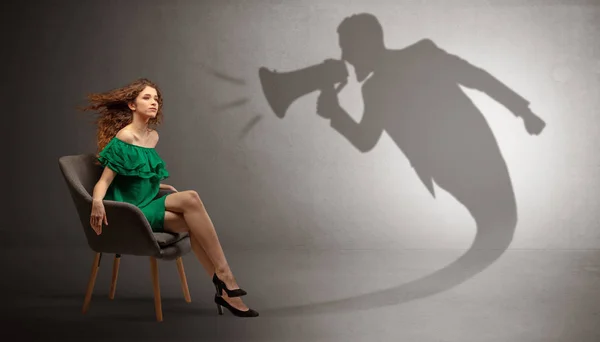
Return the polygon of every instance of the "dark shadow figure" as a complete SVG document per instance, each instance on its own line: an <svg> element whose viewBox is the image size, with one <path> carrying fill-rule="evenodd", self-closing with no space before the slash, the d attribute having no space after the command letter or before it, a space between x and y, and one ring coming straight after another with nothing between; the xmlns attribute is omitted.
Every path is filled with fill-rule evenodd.
<svg viewBox="0 0 600 342"><path fill-rule="evenodd" d="M531 134L539 134L545 126L544 122L530 111L528 102L488 73L462 59L443 50L430 40L425 39L400 50L389 50L384 46L383 31L377 19L369 14L358 14L345 19L338 28L342 59L354 66L357 80L363 82L364 111L362 119L358 124L340 107L333 85L321 89L317 107L319 115L330 120L331 126L364 154L374 148L385 130L408 159L418 177L431 194L435 197L434 182L464 205L474 219L477 231L469 250L459 258L441 270L397 287L349 298L270 310L270 314L307 314L368 309L397 304L433 295L452 288L471 278L494 263L511 244L517 223L517 206L508 170L495 138L485 118L459 85L481 91L509 109L517 117L523 120L526 130ZM278 92L285 91L286 87L279 87ZM290 89L299 87L291 84Z"/></svg>

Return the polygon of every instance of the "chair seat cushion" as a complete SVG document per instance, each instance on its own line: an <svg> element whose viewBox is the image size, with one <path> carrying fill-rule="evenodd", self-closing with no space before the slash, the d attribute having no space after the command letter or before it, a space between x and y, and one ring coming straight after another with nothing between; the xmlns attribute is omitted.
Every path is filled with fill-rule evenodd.
<svg viewBox="0 0 600 342"><path fill-rule="evenodd" d="M160 232L155 232L157 233L153 233L153 234L159 245L162 248L170 246L176 243L189 236L189 234L187 233L180 233Z"/></svg>

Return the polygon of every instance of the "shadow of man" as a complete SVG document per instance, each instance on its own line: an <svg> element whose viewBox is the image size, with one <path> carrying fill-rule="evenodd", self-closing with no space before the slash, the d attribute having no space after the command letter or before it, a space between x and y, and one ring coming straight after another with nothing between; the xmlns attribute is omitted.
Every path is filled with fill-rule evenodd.
<svg viewBox="0 0 600 342"><path fill-rule="evenodd" d="M374 15L362 13L344 19L338 27L339 43L342 53L342 59L354 67L357 81L362 83L364 111L361 121L357 123L340 106L337 99L337 90L332 86L321 90L317 105L317 113L330 121L331 127L346 138L354 147L364 153L372 150L385 130L410 162L418 177L431 194L435 197L434 182L464 205L474 219L477 231L469 250L458 259L441 270L394 288L355 297L298 307L277 309L280 314L287 310L291 313L365 309L395 304L439 293L462 283L483 270L500 257L512 241L517 222L516 201L508 170L495 138L485 118L459 85L481 91L509 109L515 116L523 120L526 130L531 134L539 134L545 126L544 122L530 111L528 102L488 73L464 60L441 49L432 40L424 39L400 50L390 50L385 47L382 27Z"/></svg>

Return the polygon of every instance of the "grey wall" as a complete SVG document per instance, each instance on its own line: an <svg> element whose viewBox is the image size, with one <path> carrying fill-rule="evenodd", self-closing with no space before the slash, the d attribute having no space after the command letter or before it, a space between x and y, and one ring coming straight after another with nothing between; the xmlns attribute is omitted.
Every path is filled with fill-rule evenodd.
<svg viewBox="0 0 600 342"><path fill-rule="evenodd" d="M301 247L334 249L357 248L464 248L470 245L477 228L470 214L452 196L437 187L434 199L416 176L407 159L386 133L369 153L361 153L316 114L316 92L295 101L284 119L277 118L266 103L257 75L260 66L287 72L340 56L335 28L344 17L364 11L375 14L384 27L386 46L400 49L424 38L432 39L438 46L489 72L529 101L532 109L548 124L541 136L528 136L520 119L479 91L464 90L483 113L496 138L511 176L519 215L511 248L599 248L598 207L598 118L600 6L589 1L511 1L453 1L451 6L441 1L274 1L118 1L40 3L10 14L16 23L8 27L9 49L4 92L9 151L4 170L8 173L8 224L2 225L4 245L72 246L86 244L75 211L58 169L57 160L61 155L91 152L95 147L95 133L90 114L76 112L86 93L111 89L143 76L159 82L165 97L165 119L158 148L173 175L168 182L180 190L195 189L202 196L226 248L272 249ZM360 119L362 105L359 88L351 82L339 98L355 119Z"/></svg>

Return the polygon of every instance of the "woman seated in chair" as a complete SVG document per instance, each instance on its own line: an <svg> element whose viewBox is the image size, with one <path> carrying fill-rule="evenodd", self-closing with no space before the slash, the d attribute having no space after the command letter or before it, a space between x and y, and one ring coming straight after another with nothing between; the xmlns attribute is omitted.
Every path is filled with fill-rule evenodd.
<svg viewBox="0 0 600 342"><path fill-rule="evenodd" d="M229 309L234 315L244 317L255 317L259 314L245 305L240 297L247 293L238 286L229 266L210 218L197 192L192 190L178 192L173 186L160 183L169 175L164 162L155 149L159 139L159 134L154 128L161 123L163 98L157 85L146 79L140 79L126 86L105 93L89 95L90 104L84 109L96 111L99 115L97 136L98 150L98 162L104 167L103 172L93 191L93 200L90 224L97 234L102 234L103 225L109 224L103 203L104 199L131 203L141 209L154 232L188 232L194 253L212 280L217 290L216 303ZM156 198L160 189L168 189L175 192Z"/></svg>

